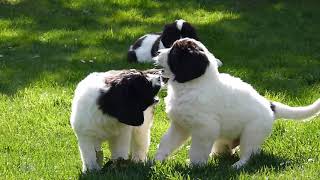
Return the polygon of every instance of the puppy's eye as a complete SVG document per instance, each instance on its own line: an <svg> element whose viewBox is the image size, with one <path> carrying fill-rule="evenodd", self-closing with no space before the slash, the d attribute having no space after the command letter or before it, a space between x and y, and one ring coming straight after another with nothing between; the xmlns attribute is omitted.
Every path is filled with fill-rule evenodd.
<svg viewBox="0 0 320 180"><path fill-rule="evenodd" d="M161 52L159 49L156 53L156 55L159 55Z"/></svg>

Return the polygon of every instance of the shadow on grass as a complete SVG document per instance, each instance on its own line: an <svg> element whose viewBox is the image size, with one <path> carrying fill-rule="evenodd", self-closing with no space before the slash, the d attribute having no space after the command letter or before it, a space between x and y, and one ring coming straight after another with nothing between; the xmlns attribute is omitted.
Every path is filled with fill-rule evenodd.
<svg viewBox="0 0 320 180"><path fill-rule="evenodd" d="M103 170L102 172L98 172L86 174L80 174L78 179L173 179L171 178L180 179L206 179L210 177L210 179L230 179L237 178L241 173L252 174L266 170L268 171L279 172L286 169L286 165L287 159L262 152L261 154L256 156L252 157L248 164L244 167L238 170L231 168L231 165L239 159L239 157L233 156L232 157L228 156L215 157L214 159L210 160L208 164L204 166L200 167L191 167L185 164L183 164L174 161L170 162L158 163L149 162L145 164L141 163L130 163L124 164L110 165Z"/></svg>

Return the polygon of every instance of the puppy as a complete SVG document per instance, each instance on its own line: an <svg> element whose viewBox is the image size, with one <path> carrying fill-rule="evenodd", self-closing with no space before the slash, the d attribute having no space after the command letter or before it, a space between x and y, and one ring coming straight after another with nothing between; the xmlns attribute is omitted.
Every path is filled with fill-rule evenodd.
<svg viewBox="0 0 320 180"><path fill-rule="evenodd" d="M127 55L129 62L138 62L142 63L149 62L153 62L152 57L155 57L157 52L159 49L168 48L172 45L174 41L181 38L188 37L193 38L198 40L198 37L195 28L189 23L181 19L177 20L173 23L165 25L162 33L155 33L147 34L141 37L132 45L131 45Z"/></svg>
<svg viewBox="0 0 320 180"><path fill-rule="evenodd" d="M149 74L133 70L125 70L121 71L111 71L100 73L92 73L80 82L76 89L72 104L72 109L70 122L77 138L83 166L82 171L98 170L102 167L103 157L101 146L102 142L108 140L111 151L111 159L128 159L128 154L131 146L132 159L136 161L145 161L150 142L150 129L152 125L153 117L153 109L157 101L156 96L161 86L160 77L155 73Z"/></svg>
<svg viewBox="0 0 320 180"><path fill-rule="evenodd" d="M171 48L160 50L159 55L155 59L158 64L164 68L163 75L169 77L167 97L165 98L166 112L171 120L171 126L163 137L156 155L156 160L162 161L183 143L190 135L192 138L192 145L189 153L191 164L200 165L206 163L210 153L218 154L223 153L224 147L228 147L228 151L240 144L240 160L233 164L233 168L239 168L245 164L251 156L259 152L260 147L266 137L271 133L272 125L275 120L280 118L293 119L303 119L313 116L320 111L320 99L311 105L304 107L292 107L276 102L271 102L262 96L250 85L237 78L224 74L219 74L216 58L207 49L202 43L193 39L185 38L176 41Z"/></svg>

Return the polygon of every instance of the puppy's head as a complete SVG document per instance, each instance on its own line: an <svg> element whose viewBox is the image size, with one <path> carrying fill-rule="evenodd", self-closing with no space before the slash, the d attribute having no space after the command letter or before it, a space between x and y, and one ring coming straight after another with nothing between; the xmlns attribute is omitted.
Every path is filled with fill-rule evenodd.
<svg viewBox="0 0 320 180"><path fill-rule="evenodd" d="M164 77L163 74L163 69L150 69L143 71L144 75L145 73L146 75L149 79L152 78L156 78L154 79L160 78L161 83L161 87L164 87L167 82L168 82L168 78Z"/></svg>
<svg viewBox="0 0 320 180"><path fill-rule="evenodd" d="M160 77L147 77L147 75L141 72L134 70L127 70L129 71L124 71L112 77L107 77L105 82L109 88L106 90L101 92L101 95L98 101L99 106L102 111L116 118L121 122L128 125L134 126L138 126L142 125L144 121L144 117L143 112L150 106L158 102L156 95L160 89L161 85Z"/></svg>
<svg viewBox="0 0 320 180"><path fill-rule="evenodd" d="M195 28L189 23L181 19L180 20L176 20L174 23L168 24L165 25L161 36L161 41L166 48L167 48L171 47L174 42L179 39L187 37L192 38L197 40L199 39L196 32Z"/></svg>
<svg viewBox="0 0 320 180"><path fill-rule="evenodd" d="M210 63L215 66L218 66L222 64L220 60L216 59L213 54L210 53L204 45L200 42L189 38L185 38L175 41L172 47L170 48L159 50L159 54L154 59L158 65L162 66L164 69L163 75L176 81L180 83L183 83L197 78L204 74L206 70Z"/></svg>

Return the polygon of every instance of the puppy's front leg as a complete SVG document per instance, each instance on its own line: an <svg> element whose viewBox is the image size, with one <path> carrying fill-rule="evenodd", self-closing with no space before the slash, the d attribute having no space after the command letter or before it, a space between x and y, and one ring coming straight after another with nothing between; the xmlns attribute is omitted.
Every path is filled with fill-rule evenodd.
<svg viewBox="0 0 320 180"><path fill-rule="evenodd" d="M111 159L117 159L121 158L124 159L128 159L128 155L130 147L131 135L132 131L132 127L130 126L124 125L126 126L122 127L118 135L114 137L109 140L109 144L111 151Z"/></svg>
<svg viewBox="0 0 320 180"><path fill-rule="evenodd" d="M155 158L157 160L162 161L166 159L168 155L169 155L176 149L185 141L186 141L189 136L189 132L173 121L172 121L171 125L168 131L163 137L160 143L160 145Z"/></svg>
<svg viewBox="0 0 320 180"><path fill-rule="evenodd" d="M92 138L84 136L79 136L78 138L79 148L83 165L82 172L85 172L95 170L100 170L100 168L101 168L97 162L96 150L95 149L96 140Z"/></svg>
<svg viewBox="0 0 320 180"><path fill-rule="evenodd" d="M102 143L99 141L97 141L95 145L96 159L97 162L100 167L102 167L103 163L103 152L101 146Z"/></svg>
<svg viewBox="0 0 320 180"><path fill-rule="evenodd" d="M133 128L132 137L132 141L131 145L132 149L131 148L133 162L134 161L138 162L141 161L146 161L147 159L147 155L150 144L150 131L152 124L153 120L153 116L154 106L150 106L152 107L147 108L144 113L144 118L145 120L143 124L139 127L135 127Z"/></svg>
<svg viewBox="0 0 320 180"><path fill-rule="evenodd" d="M219 135L219 126L217 125L207 124L209 125L203 125L199 127L193 129L192 134L192 142L191 147L189 152L190 160L193 166L194 165L202 165L206 164L214 142L217 138Z"/></svg>

